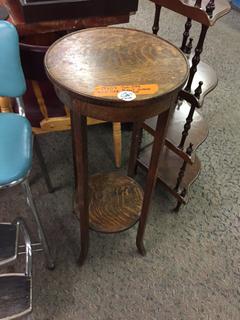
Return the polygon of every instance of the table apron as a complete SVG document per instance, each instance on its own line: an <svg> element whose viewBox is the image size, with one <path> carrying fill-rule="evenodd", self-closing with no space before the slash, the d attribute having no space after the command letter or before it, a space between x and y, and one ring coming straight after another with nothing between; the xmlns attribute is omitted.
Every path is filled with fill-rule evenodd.
<svg viewBox="0 0 240 320"><path fill-rule="evenodd" d="M164 97L160 97L160 99L150 100L147 108L146 103L142 105L140 100L139 105L130 106L132 105L127 106L127 101L126 105L116 106L115 107L91 103L79 100L68 94L68 92L55 86L55 90L58 97L70 110L77 110L81 115L93 118L99 120L107 121L112 122L129 122L144 121L149 118L156 116L170 108L171 103L172 99L177 99L178 92L176 90L173 94L172 92Z"/></svg>

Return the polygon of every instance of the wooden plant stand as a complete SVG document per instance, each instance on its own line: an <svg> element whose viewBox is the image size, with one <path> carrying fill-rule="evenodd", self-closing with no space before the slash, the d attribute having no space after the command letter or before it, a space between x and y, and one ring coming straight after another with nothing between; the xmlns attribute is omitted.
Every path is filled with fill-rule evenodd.
<svg viewBox="0 0 240 320"><path fill-rule="evenodd" d="M75 169L76 209L80 222L81 249L79 261L82 265L87 256L89 244L89 228L99 232L112 233L123 231L138 223L136 242L138 250L143 256L146 252L143 240L152 195L156 182L159 160L164 143L169 116L179 93L187 81L189 70L186 59L181 51L167 41L147 33L131 29L117 28L97 28L83 30L65 36L50 47L45 57L45 64L48 75L54 86L57 94L61 101L70 108L71 116L73 145ZM87 141L86 118L89 116L103 121L134 122L127 177L114 173L100 173L88 178ZM148 173L144 190L133 179L135 171L142 122L157 115L157 122Z"/></svg>

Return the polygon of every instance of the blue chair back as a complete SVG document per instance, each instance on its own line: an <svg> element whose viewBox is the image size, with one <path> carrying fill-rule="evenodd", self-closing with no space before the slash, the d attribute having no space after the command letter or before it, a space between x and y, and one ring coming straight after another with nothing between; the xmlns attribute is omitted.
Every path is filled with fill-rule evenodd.
<svg viewBox="0 0 240 320"><path fill-rule="evenodd" d="M0 21L0 96L9 97L19 97L23 95L26 90L26 84L25 79L21 65L19 50L19 40L17 32L13 25L6 21Z"/></svg>

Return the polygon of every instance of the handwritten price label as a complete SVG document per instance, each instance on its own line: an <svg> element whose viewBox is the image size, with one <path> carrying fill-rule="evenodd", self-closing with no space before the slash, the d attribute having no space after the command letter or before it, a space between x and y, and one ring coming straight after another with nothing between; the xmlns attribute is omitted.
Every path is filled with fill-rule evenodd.
<svg viewBox="0 0 240 320"><path fill-rule="evenodd" d="M99 86L95 87L93 94L94 96L101 97L114 97L118 96L119 93L125 91L133 92L136 96L139 95L152 95L158 92L158 85L156 84L142 84L140 85L127 85L107 86Z"/></svg>

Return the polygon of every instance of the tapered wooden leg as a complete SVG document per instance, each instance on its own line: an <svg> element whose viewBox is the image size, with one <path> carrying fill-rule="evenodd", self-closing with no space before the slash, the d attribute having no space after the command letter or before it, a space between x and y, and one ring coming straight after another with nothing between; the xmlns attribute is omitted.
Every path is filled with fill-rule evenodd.
<svg viewBox="0 0 240 320"><path fill-rule="evenodd" d="M142 137L142 127L141 122L137 122L133 124L132 140L131 145L130 154L128 166L128 176L133 178L136 172L137 157L138 157L139 150Z"/></svg>
<svg viewBox="0 0 240 320"><path fill-rule="evenodd" d="M150 206L152 196L156 182L159 163L160 154L165 140L165 136L168 120L170 110L167 110L159 115L158 118L155 134L150 163L144 193L142 209L138 229L137 234L136 243L138 250L143 256L146 252L143 241L144 234Z"/></svg>
<svg viewBox="0 0 240 320"><path fill-rule="evenodd" d="M121 164L121 160L122 142L121 127L121 123L119 122L114 122L113 125L113 132L114 150L115 164L117 168L120 168Z"/></svg>
<svg viewBox="0 0 240 320"><path fill-rule="evenodd" d="M80 248L79 264L82 265L87 257L89 245L89 219L88 196L88 173L87 140L87 136L86 117L81 115L77 110L71 111L72 130L73 148L74 166L75 170L76 202L76 209L79 213L80 225L80 237L81 241Z"/></svg>

